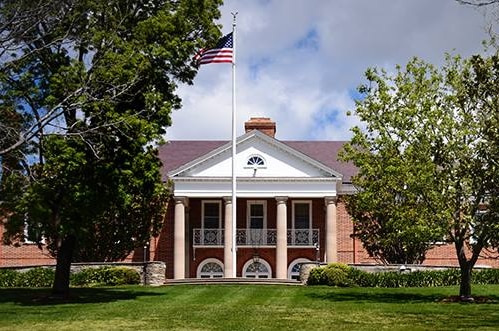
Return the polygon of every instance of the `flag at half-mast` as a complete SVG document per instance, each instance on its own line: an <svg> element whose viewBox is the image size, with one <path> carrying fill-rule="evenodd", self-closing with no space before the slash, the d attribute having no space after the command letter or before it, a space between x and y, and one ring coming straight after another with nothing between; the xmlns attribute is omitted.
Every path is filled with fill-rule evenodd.
<svg viewBox="0 0 499 331"><path fill-rule="evenodd" d="M233 59L233 33L231 32L225 36L220 39L215 47L210 49L201 50L194 58L199 65L214 63L232 63Z"/></svg>

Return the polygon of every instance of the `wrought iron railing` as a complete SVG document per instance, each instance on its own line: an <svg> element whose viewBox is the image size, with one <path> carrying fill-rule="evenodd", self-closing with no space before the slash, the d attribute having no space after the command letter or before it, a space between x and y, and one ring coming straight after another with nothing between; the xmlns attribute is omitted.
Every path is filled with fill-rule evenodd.
<svg viewBox="0 0 499 331"><path fill-rule="evenodd" d="M254 247L263 246L275 246L277 242L277 229L236 229L236 241L238 246L250 246ZM319 242L319 229L287 229L287 242L288 246L312 246ZM195 228L193 234L193 246L224 246L224 229L203 229Z"/></svg>
<svg viewBox="0 0 499 331"><path fill-rule="evenodd" d="M198 229L194 229L193 236L193 246L217 246L224 245L224 229L202 229L196 228Z"/></svg>

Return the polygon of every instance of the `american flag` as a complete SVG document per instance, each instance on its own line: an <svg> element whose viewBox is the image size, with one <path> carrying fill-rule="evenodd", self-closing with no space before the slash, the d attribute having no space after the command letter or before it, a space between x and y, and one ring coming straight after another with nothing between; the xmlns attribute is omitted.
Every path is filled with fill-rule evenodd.
<svg viewBox="0 0 499 331"><path fill-rule="evenodd" d="M194 58L199 65L214 63L232 63L233 57L233 34L229 33L218 41L217 45L211 49L201 50Z"/></svg>

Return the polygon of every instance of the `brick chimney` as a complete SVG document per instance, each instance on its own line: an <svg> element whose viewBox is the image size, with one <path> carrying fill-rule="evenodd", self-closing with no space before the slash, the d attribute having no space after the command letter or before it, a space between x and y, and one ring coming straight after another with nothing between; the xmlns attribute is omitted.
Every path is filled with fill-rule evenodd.
<svg viewBox="0 0 499 331"><path fill-rule="evenodd" d="M258 130L267 135L273 138L275 138L276 128L276 123L271 120L270 118L264 117L252 117L249 121L245 122L245 133L249 132L253 130Z"/></svg>

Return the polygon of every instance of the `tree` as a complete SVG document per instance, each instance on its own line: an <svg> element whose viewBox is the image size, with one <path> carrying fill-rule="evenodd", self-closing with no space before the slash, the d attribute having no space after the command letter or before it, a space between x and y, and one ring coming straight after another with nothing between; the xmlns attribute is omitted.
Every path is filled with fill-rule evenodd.
<svg viewBox="0 0 499 331"><path fill-rule="evenodd" d="M460 292L461 298L471 298L471 272L478 258L484 254L496 254L499 246L499 144L499 57L496 53L489 56L476 55L468 59L448 57L445 65L440 69L417 59L410 61L404 69L398 66L395 75L373 69L367 71L368 84L361 86L360 91L365 97L357 103L356 113L366 124L365 130L356 127L351 141L345 148L344 159L352 161L360 170L352 181L359 186L360 193L352 197L349 206L354 212L354 221L359 228L368 233L373 222L390 235L407 232L407 228L423 226L415 231L416 235L404 237L410 242L418 239L418 233L428 237L442 233L446 241L454 245L461 272ZM371 243L372 237L362 238L368 247Z"/></svg>
<svg viewBox="0 0 499 331"><path fill-rule="evenodd" d="M212 22L219 17L219 0L144 1L51 0L47 1L5 0L0 3L0 115L0 154L2 165L0 193L0 213L7 219L5 239L10 242L23 240L21 231L26 223L30 233L38 243L44 238L50 252L58 259L53 291L57 295L66 295L69 287L69 269L72 260L115 260L123 258L135 247L141 247L161 226L167 192L161 181L159 170L160 164L154 147L170 124L170 111L180 108L180 100L175 92L178 83L191 83L197 71L191 59L197 50L217 40L220 35L219 27Z"/></svg>

